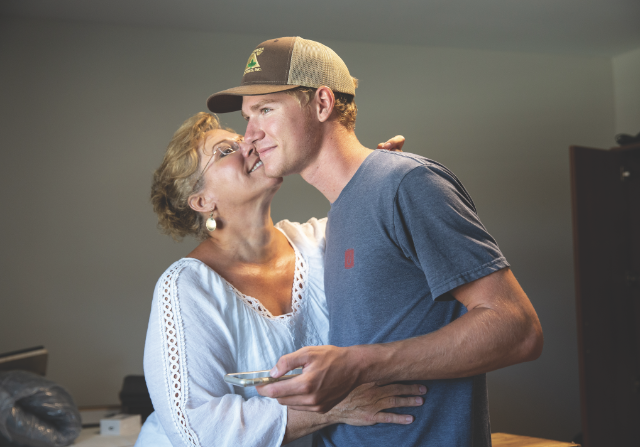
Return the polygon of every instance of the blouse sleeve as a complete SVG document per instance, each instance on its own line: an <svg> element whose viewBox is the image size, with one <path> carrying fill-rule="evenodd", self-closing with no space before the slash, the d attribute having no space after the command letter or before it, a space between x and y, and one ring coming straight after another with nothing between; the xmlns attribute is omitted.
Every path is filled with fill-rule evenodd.
<svg viewBox="0 0 640 447"><path fill-rule="evenodd" d="M285 232L290 239L295 243L297 247L306 253L311 252L319 252L320 256L324 256L326 244L326 235L327 217L319 219L313 217L304 223L291 222L285 219L277 223L275 226Z"/></svg>
<svg viewBox="0 0 640 447"><path fill-rule="evenodd" d="M180 260L165 272L158 282L155 290L145 347L144 362L145 377L159 421L174 447L183 446L267 446L280 445L286 429L287 415L286 408L273 399L257 396L247 400L233 391L233 386L223 381L223 376L232 370L235 364L235 334L238 328L229 327L224 317L225 304L223 299L218 300L211 296L217 289L222 294L222 287L202 279L189 265L194 260Z"/></svg>

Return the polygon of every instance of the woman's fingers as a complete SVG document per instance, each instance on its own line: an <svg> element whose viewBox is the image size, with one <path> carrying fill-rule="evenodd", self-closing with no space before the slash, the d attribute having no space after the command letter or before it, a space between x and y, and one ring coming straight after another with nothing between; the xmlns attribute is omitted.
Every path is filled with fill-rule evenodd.
<svg viewBox="0 0 640 447"><path fill-rule="evenodd" d="M405 425L413 423L414 417L411 415L403 415L391 413L378 412L373 418L373 422L378 423L386 423L401 424Z"/></svg>
<svg viewBox="0 0 640 447"><path fill-rule="evenodd" d="M336 422L361 426L379 423L410 424L415 418L410 415L401 415L385 412L385 410L406 407L416 407L424 404L425 399L421 396L427 392L427 388L423 385L413 384L393 384L382 386L370 382L357 387L341 402L329 412ZM304 407L291 403L289 409L318 411L310 407ZM278 399L281 404L287 404L283 399Z"/></svg>
<svg viewBox="0 0 640 447"><path fill-rule="evenodd" d="M424 399L421 397L412 396L408 397L398 396L391 396L386 398L385 398L378 401L377 406L379 410L384 410L392 408L405 407L419 406L424 403Z"/></svg>
<svg viewBox="0 0 640 447"><path fill-rule="evenodd" d="M418 396L423 395L427 392L427 388L423 385L413 384L392 384L371 389L378 391L384 396L391 396L414 395Z"/></svg>
<svg viewBox="0 0 640 447"><path fill-rule="evenodd" d="M405 137L401 135L397 135L386 142L378 144L377 149L385 149L395 151L401 151L405 141Z"/></svg>

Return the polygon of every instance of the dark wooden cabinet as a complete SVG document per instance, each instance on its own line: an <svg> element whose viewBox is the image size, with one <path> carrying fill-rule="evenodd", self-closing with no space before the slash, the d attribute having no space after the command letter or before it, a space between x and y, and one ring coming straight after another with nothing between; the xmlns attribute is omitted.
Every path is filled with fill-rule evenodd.
<svg viewBox="0 0 640 447"><path fill-rule="evenodd" d="M583 439L584 447L640 446L640 145L603 150L574 146L570 147L572 194L575 274L578 332Z"/></svg>

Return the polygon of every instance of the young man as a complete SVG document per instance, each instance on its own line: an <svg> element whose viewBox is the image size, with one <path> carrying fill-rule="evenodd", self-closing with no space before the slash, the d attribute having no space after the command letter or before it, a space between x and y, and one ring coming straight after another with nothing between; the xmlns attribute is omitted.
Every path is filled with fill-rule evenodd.
<svg viewBox="0 0 640 447"><path fill-rule="evenodd" d="M322 431L319 445L483 446L491 445L485 372L539 357L543 341L538 317L495 242L478 219L473 202L455 175L438 163L416 155L369 150L360 144L354 132L356 83L342 60L330 49L321 44L299 38L280 38L261 43L251 54L240 86L212 95L207 104L214 113L241 110L248 122L244 140L256 147L268 176L282 176L297 173L323 193L332 204L329 215L325 264L325 290L329 306L331 346L308 347L281 358L271 373L275 378L298 366L304 367L301 377L261 387L259 392L297 410L326 412L358 385L369 382L422 381L430 391L423 407L407 410L416 417L410 426L378 426L367 429L339 425Z"/></svg>

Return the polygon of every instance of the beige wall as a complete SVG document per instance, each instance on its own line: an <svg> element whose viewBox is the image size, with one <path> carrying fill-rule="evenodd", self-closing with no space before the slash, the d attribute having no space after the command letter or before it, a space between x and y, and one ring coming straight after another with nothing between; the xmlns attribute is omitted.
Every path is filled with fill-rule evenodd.
<svg viewBox="0 0 640 447"><path fill-rule="evenodd" d="M151 173L159 163L168 138L187 116L204 109L205 98L212 92L237 84L250 49L269 36L207 34L195 32L0 19L0 119L2 231L0 330L0 353L43 343L50 351L49 377L67 387L80 405L117 402L123 375L142 373L142 353L153 287L163 270L191 249L193 241L177 244L157 233L148 198ZM545 333L546 348L540 360L489 374L492 430L569 440L580 429L573 283L568 151L570 143L609 148L614 132L614 98L611 60L604 58L570 57L323 41L337 51L361 82L357 98L360 110L356 134L369 147L399 132L407 137L406 150L440 160L457 174L472 194L484 223L499 243L539 313ZM328 202L299 178L288 178L273 205L273 219L303 220L327 214ZM237 114L221 117L225 123L243 132L243 121Z"/></svg>
<svg viewBox="0 0 640 447"><path fill-rule="evenodd" d="M613 64L616 122L616 132L636 135L640 132L640 49L623 54L613 58Z"/></svg>

